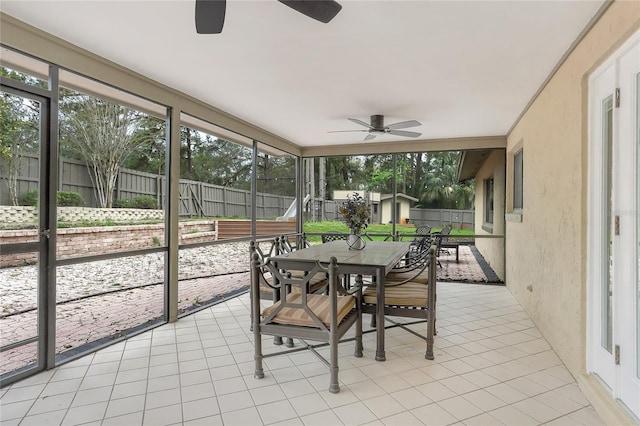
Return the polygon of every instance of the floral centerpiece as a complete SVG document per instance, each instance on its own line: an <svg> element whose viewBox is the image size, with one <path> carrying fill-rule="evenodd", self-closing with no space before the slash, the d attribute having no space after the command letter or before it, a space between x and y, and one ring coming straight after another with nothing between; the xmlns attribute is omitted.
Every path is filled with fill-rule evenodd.
<svg viewBox="0 0 640 426"><path fill-rule="evenodd" d="M366 229L371 213L370 206L363 197L356 192L351 195L347 196L347 200L340 205L338 211L342 217L342 221L346 224L353 234L359 235L362 229Z"/></svg>

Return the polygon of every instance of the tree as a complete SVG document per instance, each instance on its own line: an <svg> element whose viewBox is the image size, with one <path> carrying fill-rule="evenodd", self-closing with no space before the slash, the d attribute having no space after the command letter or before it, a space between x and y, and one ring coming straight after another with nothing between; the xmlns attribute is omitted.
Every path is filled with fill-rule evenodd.
<svg viewBox="0 0 640 426"><path fill-rule="evenodd" d="M145 143L145 138L134 138L134 134L140 119L140 113L125 107L86 95L65 90L64 96L61 96L60 110L62 114L61 125L61 137L70 149L86 162L94 188L94 193L100 207L112 208L115 187L119 169L129 155Z"/></svg>
<svg viewBox="0 0 640 426"><path fill-rule="evenodd" d="M422 207L429 208L468 209L473 206L473 198L476 184L472 181L464 182L457 182L457 168L460 152L451 152L444 152L432 153L426 163L428 168L425 174L424 183L424 188L418 196Z"/></svg>
<svg viewBox="0 0 640 426"><path fill-rule="evenodd" d="M134 145L141 147L130 154L122 165L125 168L161 175L165 174L166 160L166 120L149 115L141 115L134 132L133 139Z"/></svg>
<svg viewBox="0 0 640 426"><path fill-rule="evenodd" d="M13 205L18 205L18 190L17 179L22 167L23 154L27 152L37 152L39 145L39 114L40 108L38 103L6 92L0 92L0 170L8 188L9 201ZM28 76L0 67L0 75L32 84L34 79Z"/></svg>

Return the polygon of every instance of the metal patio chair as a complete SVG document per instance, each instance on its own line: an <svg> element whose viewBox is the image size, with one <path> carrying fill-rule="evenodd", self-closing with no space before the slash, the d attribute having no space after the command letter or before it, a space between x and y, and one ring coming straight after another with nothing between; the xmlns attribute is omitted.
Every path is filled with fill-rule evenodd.
<svg viewBox="0 0 640 426"><path fill-rule="evenodd" d="M262 261L255 252L252 262L251 275L252 313L255 353L255 372L254 377L259 379L264 377L263 358L290 353L314 347L307 344L302 347L268 354L262 352L262 336L267 335L297 339L328 343L330 354L329 362L325 360L330 369L329 391L336 394L340 391L338 380L338 345L340 340L355 323L355 356L362 357L362 318L361 303L362 291L360 287L347 291L340 283L336 258L332 257L328 266L322 266L318 261L313 264L301 264L295 271L283 271L270 258ZM259 295L259 285L265 273L269 273L274 280L274 287L280 292L280 300L261 311ZM316 275L328 276L329 286L328 294L310 294L307 290ZM298 287L298 291L290 291L286 289Z"/></svg>

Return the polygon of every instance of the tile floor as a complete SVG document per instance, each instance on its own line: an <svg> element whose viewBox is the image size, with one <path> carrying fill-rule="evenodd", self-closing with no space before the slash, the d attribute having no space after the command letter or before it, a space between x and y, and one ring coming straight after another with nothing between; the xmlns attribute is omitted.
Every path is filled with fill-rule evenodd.
<svg viewBox="0 0 640 426"><path fill-rule="evenodd" d="M265 359L265 379L253 379L253 336L249 331L249 298L246 294L57 368L37 375L0 390L0 421L1 425L249 425L272 424L303 425L512 425L603 425L602 421L579 390L574 380L523 310L504 286L443 283L438 288L438 331L435 361L424 360L426 342L397 327L386 331L386 362L375 362L375 333L365 334L365 353L363 358L353 358L353 342L341 343L340 371L341 393L332 395L327 391L329 380L327 367L308 351ZM264 344L265 350L279 351L269 337Z"/></svg>

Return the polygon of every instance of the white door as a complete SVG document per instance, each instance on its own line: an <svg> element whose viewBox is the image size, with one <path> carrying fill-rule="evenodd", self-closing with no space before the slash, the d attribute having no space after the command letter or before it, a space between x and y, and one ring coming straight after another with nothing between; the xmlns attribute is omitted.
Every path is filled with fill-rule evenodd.
<svg viewBox="0 0 640 426"><path fill-rule="evenodd" d="M597 375L613 396L638 418L640 418L640 222L638 215L640 204L640 81L640 33L637 33L591 76L589 83L589 189L588 196L588 340L587 367L590 373Z"/></svg>

